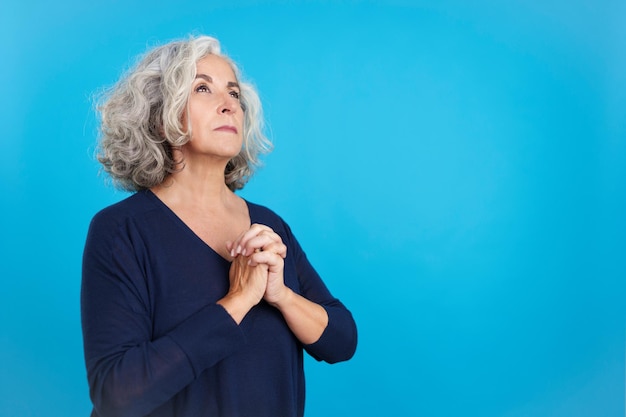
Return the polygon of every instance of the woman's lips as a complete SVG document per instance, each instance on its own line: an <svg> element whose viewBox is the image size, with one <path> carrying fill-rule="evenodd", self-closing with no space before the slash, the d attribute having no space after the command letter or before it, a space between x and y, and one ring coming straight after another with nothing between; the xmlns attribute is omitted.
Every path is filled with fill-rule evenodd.
<svg viewBox="0 0 626 417"><path fill-rule="evenodd" d="M237 128L235 126L225 125L223 126L221 126L213 130L218 131L229 132L237 134L238 132Z"/></svg>

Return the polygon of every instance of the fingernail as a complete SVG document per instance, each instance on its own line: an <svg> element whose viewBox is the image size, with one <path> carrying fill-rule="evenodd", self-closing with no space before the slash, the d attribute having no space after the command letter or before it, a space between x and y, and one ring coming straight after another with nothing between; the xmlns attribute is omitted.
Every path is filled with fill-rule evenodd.
<svg viewBox="0 0 626 417"><path fill-rule="evenodd" d="M236 252L239 253L243 253L241 251L242 249L243 248L239 245L238 244Z"/></svg>

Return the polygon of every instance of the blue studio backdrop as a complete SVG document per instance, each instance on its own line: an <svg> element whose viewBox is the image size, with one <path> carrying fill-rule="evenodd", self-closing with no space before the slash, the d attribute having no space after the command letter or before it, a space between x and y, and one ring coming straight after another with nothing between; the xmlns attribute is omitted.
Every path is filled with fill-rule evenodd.
<svg viewBox="0 0 626 417"><path fill-rule="evenodd" d="M216 36L260 92L275 150L240 195L278 211L289 223L331 290L354 311L361 343L352 361L331 366L307 359L307 416L501 416L604 417L624 415L626 230L626 7L624 0L460 1L281 1L201 2L8 0L0 5L1 109L3 161L0 165L0 245L2 288L0 292L0 416L88 416L90 409L82 352L79 307L81 255L89 220L100 209L127 196L108 185L93 156L97 130L92 94L115 81L138 53L165 41L202 33Z"/></svg>

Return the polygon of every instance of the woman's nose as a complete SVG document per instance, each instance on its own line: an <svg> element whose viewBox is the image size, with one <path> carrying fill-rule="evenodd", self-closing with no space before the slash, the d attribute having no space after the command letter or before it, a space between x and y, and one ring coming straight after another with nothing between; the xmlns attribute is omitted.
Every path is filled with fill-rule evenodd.
<svg viewBox="0 0 626 417"><path fill-rule="evenodd" d="M223 114L228 113L234 113L238 107L239 105L239 101L233 97L229 93L224 95L221 103L218 109L218 112Z"/></svg>

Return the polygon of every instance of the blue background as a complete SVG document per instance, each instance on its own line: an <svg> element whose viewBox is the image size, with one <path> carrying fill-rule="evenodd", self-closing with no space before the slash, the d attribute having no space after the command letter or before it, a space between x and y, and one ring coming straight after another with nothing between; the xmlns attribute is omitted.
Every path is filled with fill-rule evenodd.
<svg viewBox="0 0 626 417"><path fill-rule="evenodd" d="M616 416L624 414L626 220L626 1L402 1L280 2L242 1L234 5L195 1L13 1L0 5L1 90L0 239L2 290L0 294L0 416L87 416L90 410L82 353L79 306L81 252L89 220L96 211L127 196L107 185L93 157L97 126L90 96L103 86L112 84L133 58L150 46L195 32L216 35L260 91L276 150L241 195L276 210L289 222L332 291L352 309L360 329L360 344L353 361L332 366L307 360L308 393L307 416Z"/></svg>

